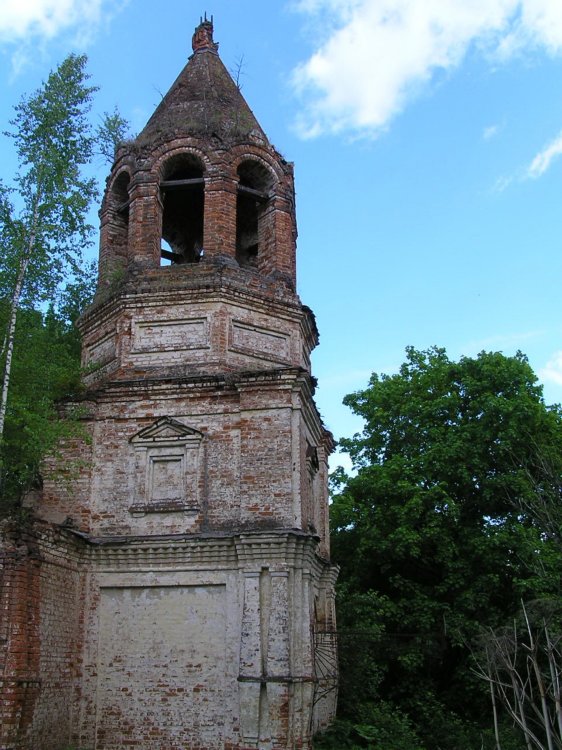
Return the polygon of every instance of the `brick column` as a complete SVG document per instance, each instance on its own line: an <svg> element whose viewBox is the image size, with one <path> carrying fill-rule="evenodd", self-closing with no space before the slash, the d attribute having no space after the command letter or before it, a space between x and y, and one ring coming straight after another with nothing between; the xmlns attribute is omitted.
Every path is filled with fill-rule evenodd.
<svg viewBox="0 0 562 750"><path fill-rule="evenodd" d="M110 285L120 276L126 267L127 261L127 242L123 242L125 229L124 224L110 207L105 206L100 213L100 240L98 286L103 287Z"/></svg>
<svg viewBox="0 0 562 750"><path fill-rule="evenodd" d="M205 186L204 219L204 232L203 243L205 259L212 259L221 256L231 258L235 261L236 247L236 181L221 177L207 179Z"/></svg>
<svg viewBox="0 0 562 750"><path fill-rule="evenodd" d="M296 225L294 217L294 209L287 200L278 196L275 200L275 220L274 224L276 256L275 261L276 270L296 284Z"/></svg>
<svg viewBox="0 0 562 750"><path fill-rule="evenodd" d="M140 269L147 268L158 268L160 263L162 220L162 205L159 194L158 184L153 175L145 175L141 174L136 176L130 192L131 196L129 226L129 247L128 251L129 267Z"/></svg>

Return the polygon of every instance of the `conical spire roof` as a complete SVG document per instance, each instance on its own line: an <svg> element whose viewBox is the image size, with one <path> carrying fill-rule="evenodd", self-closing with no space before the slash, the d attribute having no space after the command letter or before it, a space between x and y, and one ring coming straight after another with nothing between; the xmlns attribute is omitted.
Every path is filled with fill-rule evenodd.
<svg viewBox="0 0 562 750"><path fill-rule="evenodd" d="M235 83L218 55L218 45L213 40L213 23L205 18L195 30L193 37L193 54L137 139L138 142L155 144L185 136L214 137L231 142L249 140L262 144L267 143L267 138Z"/></svg>

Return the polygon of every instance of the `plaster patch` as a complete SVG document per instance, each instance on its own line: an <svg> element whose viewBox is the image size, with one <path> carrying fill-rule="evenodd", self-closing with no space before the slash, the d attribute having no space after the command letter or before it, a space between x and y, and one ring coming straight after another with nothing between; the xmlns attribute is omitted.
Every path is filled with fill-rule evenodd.
<svg viewBox="0 0 562 750"><path fill-rule="evenodd" d="M223 714L225 681L226 605L225 586L217 585L194 586L110 587L101 590L97 701L98 707L96 749L101 750L117 750L128 745L147 747L145 738L150 737L155 747L189 747L196 737L200 745L210 750L223 747Z"/></svg>

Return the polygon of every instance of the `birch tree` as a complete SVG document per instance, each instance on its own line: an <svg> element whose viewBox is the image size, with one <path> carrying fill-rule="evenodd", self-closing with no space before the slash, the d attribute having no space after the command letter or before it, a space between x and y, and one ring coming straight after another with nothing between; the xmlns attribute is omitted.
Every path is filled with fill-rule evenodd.
<svg viewBox="0 0 562 750"><path fill-rule="evenodd" d="M2 378L0 396L0 448L3 439L11 377L16 325L21 305L36 306L53 298L65 277L73 273L79 274L83 250L91 241L92 228L86 221L87 212L96 193L95 179L84 176L83 168L91 159L94 148L94 138L88 117L95 87L89 86L85 56L72 54L67 57L39 89L16 105L10 131L3 134L12 140L18 157L19 168L11 185L0 183L0 240L2 244L0 266L0 294L5 304L5 329L2 335Z"/></svg>

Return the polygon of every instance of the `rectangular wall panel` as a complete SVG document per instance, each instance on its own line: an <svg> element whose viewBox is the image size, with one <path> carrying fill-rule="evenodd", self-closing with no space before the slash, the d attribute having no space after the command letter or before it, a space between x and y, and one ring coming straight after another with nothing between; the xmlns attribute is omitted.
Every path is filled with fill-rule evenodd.
<svg viewBox="0 0 562 750"><path fill-rule="evenodd" d="M98 710L96 750L117 750L127 746L153 750L178 750L195 745L213 750L223 748L223 709L225 685L225 636L226 628L225 585L199 586L110 587L102 589L101 601L98 670Z"/></svg>
<svg viewBox="0 0 562 750"><path fill-rule="evenodd" d="M116 331L112 330L111 332L88 347L88 363L93 363L99 366L106 364L114 359L116 355Z"/></svg>
<svg viewBox="0 0 562 750"><path fill-rule="evenodd" d="M288 335L282 332L248 324L240 321L233 320L231 324L230 339L230 350L253 355L262 358L279 362L288 362L290 354Z"/></svg>
<svg viewBox="0 0 562 750"><path fill-rule="evenodd" d="M173 351L179 351L188 349L207 348L209 344L208 323L206 318L195 318L191 319L182 319L163 321L143 321L136 324L132 353L143 353Z"/></svg>

